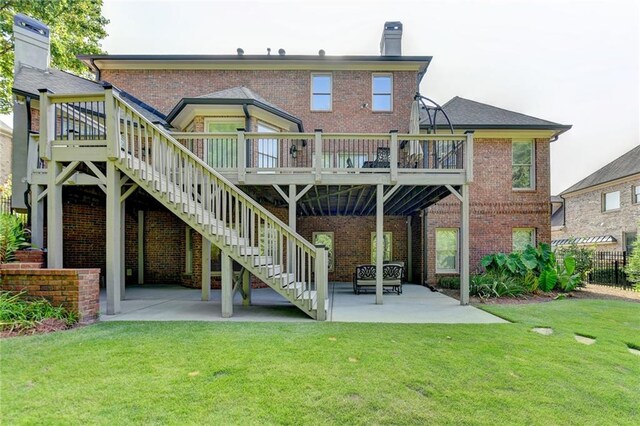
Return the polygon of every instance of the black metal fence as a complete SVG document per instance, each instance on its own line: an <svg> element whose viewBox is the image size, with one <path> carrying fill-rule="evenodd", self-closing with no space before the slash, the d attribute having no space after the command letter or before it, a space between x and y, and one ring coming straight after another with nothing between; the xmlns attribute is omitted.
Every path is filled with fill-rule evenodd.
<svg viewBox="0 0 640 426"><path fill-rule="evenodd" d="M588 276L588 282L594 284L605 285L629 289L633 289L633 284L627 278L625 271L629 258L628 252L594 252L593 257L593 261L591 271Z"/></svg>

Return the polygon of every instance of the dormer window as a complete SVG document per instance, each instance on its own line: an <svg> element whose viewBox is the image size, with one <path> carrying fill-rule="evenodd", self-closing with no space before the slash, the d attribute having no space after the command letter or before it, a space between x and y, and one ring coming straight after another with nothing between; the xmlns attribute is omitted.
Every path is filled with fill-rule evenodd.
<svg viewBox="0 0 640 426"><path fill-rule="evenodd" d="M372 110L374 111L389 112L393 110L392 96L393 90L393 80L391 74L373 74L372 79Z"/></svg>

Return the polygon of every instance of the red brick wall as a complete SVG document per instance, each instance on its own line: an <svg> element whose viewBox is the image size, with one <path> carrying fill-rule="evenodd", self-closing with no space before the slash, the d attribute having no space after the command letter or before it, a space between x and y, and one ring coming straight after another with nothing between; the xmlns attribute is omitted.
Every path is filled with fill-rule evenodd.
<svg viewBox="0 0 640 426"><path fill-rule="evenodd" d="M185 223L168 210L153 211L145 211L144 235L145 263L145 283L180 284L185 263Z"/></svg>
<svg viewBox="0 0 640 426"><path fill-rule="evenodd" d="M81 322L91 322L97 319L99 311L99 280L100 270L96 269L0 269L0 289L4 291L18 292L25 291L30 297L42 297L48 300L55 306L61 306L70 311L78 313Z"/></svg>
<svg viewBox="0 0 640 426"><path fill-rule="evenodd" d="M184 97L194 97L238 86L244 86L256 92L267 100L302 120L306 131L312 131L318 127L327 132L387 132L391 130L408 131L411 102L416 91L416 72L393 72L394 111L390 113L371 112L371 71L333 71L333 112L310 112L310 82L311 72L302 70L166 70L103 70L101 78L130 93L166 114ZM369 104L369 108L361 108L364 103Z"/></svg>
<svg viewBox="0 0 640 426"><path fill-rule="evenodd" d="M511 174L511 139L476 139L474 145L474 181L470 186L470 267L472 272L478 270L480 260L484 255L495 252L510 252L512 248L512 227L532 227L536 229L536 241L550 243L550 205L549 140L536 139L536 189L529 191L512 191ZM448 227L460 228L460 204L453 196L449 196L428 209L427 227L427 245L428 259L427 268L428 282L435 283L437 279L435 272L435 228Z"/></svg>
<svg viewBox="0 0 640 426"><path fill-rule="evenodd" d="M371 232L375 232L376 224L376 217L326 216L316 216L312 217L302 217L297 219L297 231L307 240L312 241L312 233L324 231L334 232L335 268L329 275L329 281L342 281L351 282L353 273L357 265L371 263ZM394 261L403 261L407 266L407 225L405 217L385 216L384 221L384 232L392 232L392 255Z"/></svg>

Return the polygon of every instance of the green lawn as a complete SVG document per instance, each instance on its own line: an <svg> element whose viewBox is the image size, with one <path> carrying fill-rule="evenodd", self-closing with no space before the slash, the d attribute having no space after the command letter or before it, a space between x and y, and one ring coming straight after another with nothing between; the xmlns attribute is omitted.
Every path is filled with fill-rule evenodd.
<svg viewBox="0 0 640 426"><path fill-rule="evenodd" d="M128 423L177 424L527 424L638 424L640 413L640 357L627 352L627 342L640 346L640 303L587 300L566 300L539 304L511 306L486 306L488 310L517 323L494 325L406 325L311 323L300 324L224 323L102 323L66 332L1 341L0 424L124 424ZM574 332L596 337L596 344L588 347L575 341ZM533 326L551 326L556 332L550 337L530 332Z"/></svg>

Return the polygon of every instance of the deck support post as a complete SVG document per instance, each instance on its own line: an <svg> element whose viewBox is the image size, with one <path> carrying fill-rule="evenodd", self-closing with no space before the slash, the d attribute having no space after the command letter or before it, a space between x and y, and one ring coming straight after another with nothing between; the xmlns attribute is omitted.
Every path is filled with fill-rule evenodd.
<svg viewBox="0 0 640 426"><path fill-rule="evenodd" d="M469 235L470 229L469 223L470 221L469 198L469 184L463 184L461 190L462 201L461 206L461 251L460 268L461 272L460 277L460 305L468 305L469 301L470 259L470 239Z"/></svg>
<svg viewBox="0 0 640 426"><path fill-rule="evenodd" d="M30 209L31 217L31 242L33 246L42 249L44 241L44 204L40 197L44 189L42 185L32 184L31 187L31 211Z"/></svg>
<svg viewBox="0 0 640 426"><path fill-rule="evenodd" d="M231 317L233 313L233 262L230 256L221 251L221 279L222 283L221 287L221 301L222 317L227 318Z"/></svg>
<svg viewBox="0 0 640 426"><path fill-rule="evenodd" d="M62 188L63 182L57 182L57 177L62 171L62 163L53 160L48 162L47 215L47 262L48 268L63 268L63 228L62 195Z"/></svg>
<svg viewBox="0 0 640 426"><path fill-rule="evenodd" d="M120 299L125 301L125 295L126 287L125 289L126 275L125 251L126 225L125 201L121 201L120 204L121 223L120 230L120 271Z"/></svg>
<svg viewBox="0 0 640 426"><path fill-rule="evenodd" d="M289 203L288 210L288 225L295 233L296 229L296 222L297 210L296 212L297 202L296 195L297 189L295 184L289 184L288 203ZM295 278L296 271L296 267L295 263L296 259L295 252L295 243L292 241L288 241L287 254L288 261L288 265L287 272L293 273Z"/></svg>
<svg viewBox="0 0 640 426"><path fill-rule="evenodd" d="M201 301L207 301L211 300L211 242L206 238L202 236L201 274Z"/></svg>
<svg viewBox="0 0 640 426"><path fill-rule="evenodd" d="M407 276L408 282L413 282L413 252L412 229L412 217L410 214L407 218Z"/></svg>
<svg viewBox="0 0 640 426"><path fill-rule="evenodd" d="M137 280L138 284L144 284L144 210L138 210L138 254L137 258L138 270L138 276Z"/></svg>
<svg viewBox="0 0 640 426"><path fill-rule="evenodd" d="M121 230L122 226L121 195L121 187L120 172L116 167L115 163L111 161L107 161L106 166L107 170L106 201L106 280L107 302L107 315L112 315L120 313L121 289L121 268L122 268L120 251L121 249Z"/></svg>
<svg viewBox="0 0 640 426"><path fill-rule="evenodd" d="M377 184L376 209L376 304L383 304L383 264L384 252L383 254L384 246L384 228L383 224L384 210L384 184Z"/></svg>
<svg viewBox="0 0 640 426"><path fill-rule="evenodd" d="M242 274L242 278L243 300L243 306L251 306L251 285L250 276L251 276L249 271L245 269Z"/></svg>

